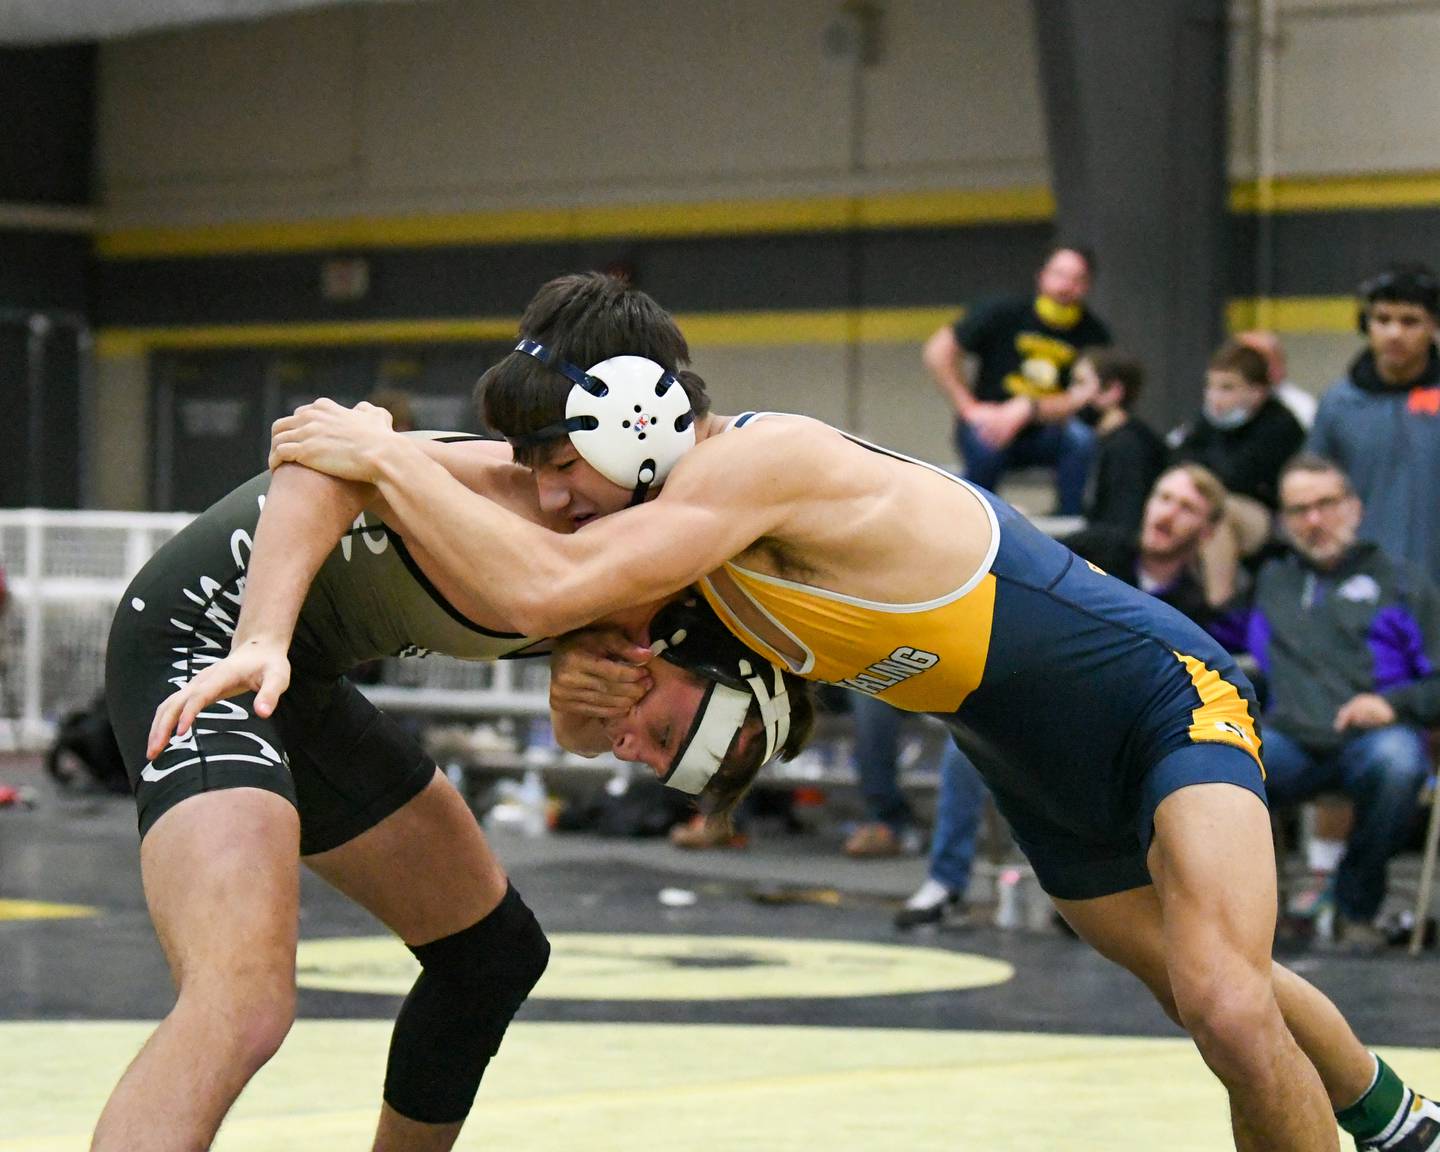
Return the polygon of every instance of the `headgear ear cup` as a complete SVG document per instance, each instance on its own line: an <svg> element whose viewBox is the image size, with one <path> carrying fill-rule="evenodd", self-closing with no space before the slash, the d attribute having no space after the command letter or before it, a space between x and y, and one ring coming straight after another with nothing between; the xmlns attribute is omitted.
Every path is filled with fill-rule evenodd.
<svg viewBox="0 0 1440 1152"><path fill-rule="evenodd" d="M582 388L572 388L566 403L567 420L592 416L594 425L571 432L570 439L581 456L608 480L623 487L661 485L675 464L695 443L694 421L688 398L678 381L655 362L638 356L618 356L594 365L585 374L609 386L602 397Z"/></svg>
<svg viewBox="0 0 1440 1152"><path fill-rule="evenodd" d="M657 612L650 625L653 653L712 682L663 782L693 794L699 794L721 765L732 741L743 726L752 700L758 704L764 740L764 762L782 749L788 737L792 704L781 669L758 657L731 633L702 599L692 596L672 601Z"/></svg>
<svg viewBox="0 0 1440 1152"><path fill-rule="evenodd" d="M523 337L515 351L534 357L573 382L566 400L566 418L524 436L511 437L512 445L537 444L567 436L581 457L610 482L633 490L633 503L640 503L651 486L662 484L674 465L695 443L695 415L684 387L665 367L644 357L624 355L608 358L586 371L556 357L549 348Z"/></svg>

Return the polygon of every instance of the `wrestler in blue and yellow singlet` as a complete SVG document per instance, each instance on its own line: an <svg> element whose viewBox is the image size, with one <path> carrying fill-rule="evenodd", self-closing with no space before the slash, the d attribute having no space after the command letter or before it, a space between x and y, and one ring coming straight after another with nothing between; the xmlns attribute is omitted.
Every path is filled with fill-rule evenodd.
<svg viewBox="0 0 1440 1152"><path fill-rule="evenodd" d="M862 600L727 564L701 587L731 630L750 646L808 678L843 685L904 709L942 718L980 770L1048 893L1078 900L1149 884L1144 858L1159 801L1187 783L1228 782L1265 797L1253 690L1227 653L1196 625L1163 603L1084 562L989 492L956 480L985 505L992 539L985 563L961 588L927 603L895 605ZM739 593L783 632L804 660L787 659L744 624L726 602ZM741 429L757 415L746 413L731 426Z"/></svg>

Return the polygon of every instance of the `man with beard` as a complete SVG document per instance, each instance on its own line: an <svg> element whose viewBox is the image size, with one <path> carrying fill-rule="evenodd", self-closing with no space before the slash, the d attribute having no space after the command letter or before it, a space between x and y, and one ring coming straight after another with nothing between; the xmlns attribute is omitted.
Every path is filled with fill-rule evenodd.
<svg viewBox="0 0 1440 1152"><path fill-rule="evenodd" d="M1062 542L1087 561L1164 602L1203 626L1213 614L1194 570L1203 543L1211 537L1224 512L1227 494L1225 487L1211 471L1197 464L1180 464L1160 475L1146 501L1138 535L1110 525L1094 525L1065 537Z"/></svg>
<svg viewBox="0 0 1440 1152"><path fill-rule="evenodd" d="M1246 627L1246 646L1266 673L1270 689L1264 724L1267 793L1275 805L1298 803L1322 792L1342 792L1351 798L1356 818L1333 881L1340 940L1367 951L1385 943L1373 923L1384 899L1388 859L1405 844L1420 789L1430 771L1425 729L1440 721L1440 594L1424 575L1356 536L1363 509L1345 474L1330 461L1304 453L1287 465L1280 482L1282 516L1294 553L1268 562L1261 570Z"/></svg>

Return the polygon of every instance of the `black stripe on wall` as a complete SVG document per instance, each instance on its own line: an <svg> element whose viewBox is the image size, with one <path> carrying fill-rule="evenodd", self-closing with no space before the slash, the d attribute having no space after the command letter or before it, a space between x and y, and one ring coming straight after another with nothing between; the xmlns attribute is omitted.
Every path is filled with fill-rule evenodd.
<svg viewBox="0 0 1440 1152"><path fill-rule="evenodd" d="M84 234L0 229L0 306L19 309L54 310L85 313L89 299L89 278L92 262L90 237Z"/></svg>
<svg viewBox="0 0 1440 1152"><path fill-rule="evenodd" d="M1029 283L1049 241L1050 225L1040 224L835 234L802 234L579 243L375 249L361 254L369 261L371 288L364 300L339 305L320 298L320 268L328 253L313 253L100 261L98 269L99 324L111 327L263 322L310 322L517 314L542 282L562 273L621 264L633 269L637 284L674 311L825 309L853 305L900 306L968 299Z"/></svg>
<svg viewBox="0 0 1440 1152"><path fill-rule="evenodd" d="M86 205L90 200L94 127L96 48L91 44L0 49L0 164L0 201L39 204Z"/></svg>
<svg viewBox="0 0 1440 1152"><path fill-rule="evenodd" d="M1050 223L638 240L371 249L363 252L224 255L198 258L110 259L98 263L98 313L101 326L123 327L495 316L518 315L538 285L561 273L623 264L634 271L636 283L674 312L707 312L947 305L1027 289L1052 237ZM1396 260L1419 260L1440 266L1440 208L1292 213L1273 217L1273 296L1331 296L1347 293L1379 267ZM1227 230L1227 296L1248 297L1257 291L1255 216L1230 215ZM334 304L320 297L320 265L330 255L364 255L370 266L371 291L360 301Z"/></svg>

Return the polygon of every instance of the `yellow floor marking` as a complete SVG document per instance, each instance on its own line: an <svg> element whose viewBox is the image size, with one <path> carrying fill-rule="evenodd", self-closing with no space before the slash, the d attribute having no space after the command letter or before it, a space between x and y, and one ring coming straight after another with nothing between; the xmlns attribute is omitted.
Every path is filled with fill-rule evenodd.
<svg viewBox="0 0 1440 1152"><path fill-rule="evenodd" d="M53 903L21 899L8 899L0 898L0 921L11 920L56 919L88 917L98 915L98 909L89 906Z"/></svg>
<svg viewBox="0 0 1440 1152"><path fill-rule="evenodd" d="M633 1152L638 1148L753 1149L766 1152L870 1152L883 1147L932 1152L988 1147L1028 1152L1058 1148L1112 1152L1223 1152L1231 1147L1224 1095L1186 1040L1176 1039L772 1026L520 1023L512 1027L457 1149L523 1148L530 1152ZM346 1152L366 1145L373 1128L390 1024L379 1021L301 1021L278 1056L251 1085L214 1146L217 1152ZM0 1152L56 1152L83 1147L108 1090L152 1028L148 1023L22 1022L0 1024ZM1440 1051L1384 1048L1385 1059L1422 1090L1440 1085Z"/></svg>
<svg viewBox="0 0 1440 1152"><path fill-rule="evenodd" d="M984 987L1012 979L1012 966L989 958L932 948L832 940L792 940L756 937L558 933L551 935L553 958L534 994L537 998L603 1000L706 1000L887 995ZM413 956L392 937L367 937L304 941L299 947L299 981L301 986L342 991L405 994L419 971Z"/></svg>

